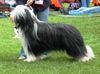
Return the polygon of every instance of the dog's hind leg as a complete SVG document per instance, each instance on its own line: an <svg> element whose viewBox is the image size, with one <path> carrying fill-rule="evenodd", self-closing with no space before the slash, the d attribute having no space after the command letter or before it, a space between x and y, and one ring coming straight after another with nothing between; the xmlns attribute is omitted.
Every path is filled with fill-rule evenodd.
<svg viewBox="0 0 100 74"><path fill-rule="evenodd" d="M43 54L39 56L38 59L46 59L48 56L44 54Z"/></svg>
<svg viewBox="0 0 100 74"><path fill-rule="evenodd" d="M86 62L94 58L95 58L95 56L91 47L89 46L85 46L87 47L78 47L81 49L77 49L73 50L75 49L71 50L70 49L70 53L68 50L68 54L74 58L74 59L84 62ZM86 48L86 52L85 50Z"/></svg>
<svg viewBox="0 0 100 74"><path fill-rule="evenodd" d="M90 46L86 46L82 43L72 45L70 42L70 44L71 46L67 48L66 47L66 52L73 58L80 61L85 62L90 60L94 58L95 56L91 47Z"/></svg>
<svg viewBox="0 0 100 74"><path fill-rule="evenodd" d="M79 59L80 60L83 62L85 62L91 60L93 58L95 58L95 56L91 47L87 45L86 48L87 52L84 54L87 54Z"/></svg>

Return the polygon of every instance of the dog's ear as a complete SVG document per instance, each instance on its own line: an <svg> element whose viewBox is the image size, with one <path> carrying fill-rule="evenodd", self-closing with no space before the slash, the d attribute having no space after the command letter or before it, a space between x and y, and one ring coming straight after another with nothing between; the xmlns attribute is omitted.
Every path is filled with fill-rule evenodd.
<svg viewBox="0 0 100 74"><path fill-rule="evenodd" d="M34 13L26 9L25 10L25 20L28 21L26 20L30 21L28 20L33 20L33 18L32 13Z"/></svg>
<svg viewBox="0 0 100 74"><path fill-rule="evenodd" d="M26 14L27 16L25 17L31 17L32 19L33 20L35 21L33 22L39 22L39 20L36 16L32 10L29 10L25 9Z"/></svg>
<svg viewBox="0 0 100 74"><path fill-rule="evenodd" d="M26 32L28 30L28 32L32 32L32 30L35 38L38 38L39 39L37 34L37 28L38 26L37 26L37 23L39 22L36 16L35 16L34 12L30 11L29 10L25 9L26 16L25 17L27 22L26 22L27 24L26 25L27 27L25 29ZM34 31L33 30L34 30Z"/></svg>
<svg viewBox="0 0 100 74"><path fill-rule="evenodd" d="M14 17L14 22L16 23L17 27L25 27L25 26L34 24L34 21L32 16L30 12L28 11L30 10L24 9L24 12L22 14L21 12Z"/></svg>

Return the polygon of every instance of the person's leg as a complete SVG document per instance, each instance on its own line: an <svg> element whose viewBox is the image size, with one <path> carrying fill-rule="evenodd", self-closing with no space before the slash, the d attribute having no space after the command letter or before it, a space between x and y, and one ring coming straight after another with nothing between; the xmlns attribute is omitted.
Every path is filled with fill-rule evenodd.
<svg viewBox="0 0 100 74"><path fill-rule="evenodd" d="M84 14L91 14L96 13L100 13L100 6L93 6L95 7L91 7L83 11Z"/></svg>
<svg viewBox="0 0 100 74"><path fill-rule="evenodd" d="M23 48L21 48L20 55L19 59L25 59L26 58L25 53Z"/></svg>
<svg viewBox="0 0 100 74"><path fill-rule="evenodd" d="M83 0L79 1L81 2L81 7L89 7L90 1L91 0Z"/></svg>
<svg viewBox="0 0 100 74"><path fill-rule="evenodd" d="M37 18L41 21L48 22L49 9L49 7L44 10L45 11L39 12L37 14Z"/></svg>
<svg viewBox="0 0 100 74"><path fill-rule="evenodd" d="M91 0L86 0L87 2L87 7L89 7L90 1Z"/></svg>
<svg viewBox="0 0 100 74"><path fill-rule="evenodd" d="M69 14L82 14L83 12L82 11L87 9L88 5L89 7L90 0L80 0L81 6L79 9L75 10L69 11Z"/></svg>
<svg viewBox="0 0 100 74"><path fill-rule="evenodd" d="M87 7L87 0L81 0L81 7Z"/></svg>
<svg viewBox="0 0 100 74"><path fill-rule="evenodd" d="M68 14L72 14L70 15L74 14L72 15L79 14L91 14L96 13L100 13L100 6L97 6L93 7L87 8L79 12L72 12L72 11Z"/></svg>

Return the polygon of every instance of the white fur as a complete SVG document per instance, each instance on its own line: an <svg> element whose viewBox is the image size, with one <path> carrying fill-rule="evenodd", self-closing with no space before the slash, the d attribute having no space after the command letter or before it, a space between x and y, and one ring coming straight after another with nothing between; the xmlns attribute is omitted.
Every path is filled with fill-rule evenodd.
<svg viewBox="0 0 100 74"><path fill-rule="evenodd" d="M20 14L21 16L25 17L25 9L29 10L29 11L33 17L33 18L37 19L38 22L44 22L42 21L41 21L38 19L37 18L33 12L32 8L31 10L30 7L28 7L24 5L17 5L19 6L15 6L17 7L10 13L11 17L17 16L18 18ZM13 20L14 20L14 19L13 18Z"/></svg>
<svg viewBox="0 0 100 74"><path fill-rule="evenodd" d="M37 34L37 31L38 27L36 22L34 22L34 30L33 28L34 32L33 30L34 37L35 35L38 40L39 40L39 38Z"/></svg>
<svg viewBox="0 0 100 74"><path fill-rule="evenodd" d="M15 28L14 27L14 31L16 35L12 38L19 38L20 37L19 34L19 30Z"/></svg>
<svg viewBox="0 0 100 74"><path fill-rule="evenodd" d="M35 55L31 53L28 52L27 44L24 33L22 31L19 27L17 30L19 31L19 35L18 33L19 37L20 41L21 39L22 45L22 46L24 50L26 57L27 58L23 61L32 62L30 61L35 61L36 59Z"/></svg>
<svg viewBox="0 0 100 74"><path fill-rule="evenodd" d="M23 47L26 57L27 58L23 61L32 62L30 61L35 61L36 59L36 58L34 54L29 52L28 50L27 43L25 39L25 37L23 37L21 38Z"/></svg>
<svg viewBox="0 0 100 74"><path fill-rule="evenodd" d="M95 58L95 56L91 47L87 45L86 47L87 49L87 56L90 58Z"/></svg>
<svg viewBox="0 0 100 74"><path fill-rule="evenodd" d="M37 59L33 54L29 54L25 60L23 61L29 62L33 62L37 60Z"/></svg>
<svg viewBox="0 0 100 74"><path fill-rule="evenodd" d="M22 7L16 6L16 7L10 14L11 17L17 16L18 18L20 14L22 16L24 17L25 13L25 11L26 10L22 9L26 7ZM17 13L16 14L16 12L17 12ZM13 20L14 20L14 19L13 18Z"/></svg>
<svg viewBox="0 0 100 74"><path fill-rule="evenodd" d="M95 58L95 56L91 47L87 45L86 47L87 51L86 56L85 56L81 58L81 61L85 62L91 60L93 58Z"/></svg>

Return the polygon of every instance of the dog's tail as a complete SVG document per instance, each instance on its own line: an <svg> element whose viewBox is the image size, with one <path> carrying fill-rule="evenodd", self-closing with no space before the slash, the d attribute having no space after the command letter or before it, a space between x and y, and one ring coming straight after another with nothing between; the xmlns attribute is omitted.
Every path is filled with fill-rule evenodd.
<svg viewBox="0 0 100 74"><path fill-rule="evenodd" d="M94 58L95 58L94 52L93 51L91 47L87 45L86 44L86 49L87 53L86 51L85 56L84 56L79 59L83 62L89 61L90 60Z"/></svg>

